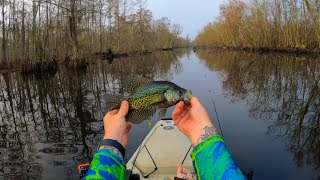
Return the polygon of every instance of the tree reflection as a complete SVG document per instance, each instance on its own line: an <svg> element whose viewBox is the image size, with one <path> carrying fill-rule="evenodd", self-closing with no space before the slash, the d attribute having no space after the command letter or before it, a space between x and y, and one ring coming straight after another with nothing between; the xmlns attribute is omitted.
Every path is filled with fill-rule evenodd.
<svg viewBox="0 0 320 180"><path fill-rule="evenodd" d="M126 77L144 77L150 79L172 79L172 73L177 73L181 68L178 58L186 53L181 51L173 53L168 52L159 54L155 53L147 56L140 56L123 59L116 59L110 64L106 61L97 60L95 64L90 66L87 70L86 74L68 72L62 69L53 76L40 79L33 76L22 76L18 73L0 75L0 177L4 177L4 179L45 179L53 175L58 178L63 178L67 175L77 177L77 164L90 161L103 132L102 119L105 112L102 96L107 93L121 93L122 83ZM50 172L55 173L57 168L60 173L54 174L44 174L44 172Z"/></svg>
<svg viewBox="0 0 320 180"><path fill-rule="evenodd" d="M320 62L317 58L305 56L304 57L294 56L272 55L264 55L250 54L243 52L213 51L209 53L208 52L199 50L197 54L210 69L223 72L223 87L228 95L231 95L233 101L245 100L251 106L249 113L252 118L261 118L272 122L272 125L268 127L267 134L273 134L285 138L288 151L292 153L295 161L298 167L304 166L305 164L310 165L316 169L320 169L320 153L319 149L320 145Z"/></svg>

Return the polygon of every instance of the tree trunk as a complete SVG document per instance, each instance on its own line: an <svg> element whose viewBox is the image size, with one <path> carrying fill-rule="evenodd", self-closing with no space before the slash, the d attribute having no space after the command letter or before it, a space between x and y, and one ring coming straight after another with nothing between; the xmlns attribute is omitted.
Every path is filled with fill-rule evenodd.
<svg viewBox="0 0 320 180"><path fill-rule="evenodd" d="M17 46L17 32L16 28L17 24L17 21L15 13L16 13L15 6L15 0L12 1L14 2L11 2L12 16L12 34L14 43L13 44L11 48L14 53L13 58L14 61L18 59Z"/></svg>
<svg viewBox="0 0 320 180"><path fill-rule="evenodd" d="M22 58L26 59L25 52L25 40L26 42L25 37L25 5L24 0L23 0L22 9L22 21L21 34L22 38L21 36L22 40L21 45L22 50L21 48L21 54Z"/></svg>
<svg viewBox="0 0 320 180"><path fill-rule="evenodd" d="M119 3L121 2L117 1L116 4L115 15L116 15L115 19L116 17L116 21L117 37L117 49L119 52L120 48L120 6L119 8L120 4Z"/></svg>
<svg viewBox="0 0 320 180"><path fill-rule="evenodd" d="M76 0L71 0L71 16L69 16L69 27L71 39L72 49L72 59L77 59L79 54L79 49L77 37L77 28L76 19L77 15L76 8Z"/></svg>
<svg viewBox="0 0 320 180"><path fill-rule="evenodd" d="M99 16L99 37L100 35L99 40L100 44L99 45L100 52L102 52L103 42L102 27L102 11L103 7L102 0L100 0L100 6L99 11L100 9Z"/></svg>
<svg viewBox="0 0 320 180"><path fill-rule="evenodd" d="M3 51L2 55L3 54L2 58L4 66L8 65L7 64L7 58L6 43L6 33L5 29L6 31L5 26L5 15L4 17L5 13L4 11L5 7L4 9L5 3L4 5L4 0L2 0L2 53Z"/></svg>
<svg viewBox="0 0 320 180"><path fill-rule="evenodd" d="M37 36L37 26L36 21L38 9L36 2L36 0L33 0L32 5L32 37L31 35L32 43L32 51L33 51L31 55L31 59L34 61L38 55L37 40L38 39Z"/></svg>

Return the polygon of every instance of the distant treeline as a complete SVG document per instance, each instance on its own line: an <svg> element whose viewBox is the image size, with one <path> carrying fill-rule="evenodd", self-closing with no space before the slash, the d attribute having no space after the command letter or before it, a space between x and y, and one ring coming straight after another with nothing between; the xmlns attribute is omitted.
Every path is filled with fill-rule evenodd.
<svg viewBox="0 0 320 180"><path fill-rule="evenodd" d="M196 38L195 42L199 45L232 47L236 48L265 49L307 49L319 51L320 45L320 0L229 0L227 3L220 6L220 15L217 21L208 24Z"/></svg>
<svg viewBox="0 0 320 180"><path fill-rule="evenodd" d="M181 27L177 24L173 24L166 18L162 18L158 20L154 19L151 12L145 6L147 0L99 0L95 1L87 0L47 0L43 1L39 0L2 0L0 6L0 39L1 45L0 56L0 65L5 66L22 62L35 63L39 63L57 60L77 61L88 55L98 52L107 52L108 48L115 52L125 52L144 50L150 50L158 48L170 48L174 46L183 46L187 43L186 39L180 37Z"/></svg>

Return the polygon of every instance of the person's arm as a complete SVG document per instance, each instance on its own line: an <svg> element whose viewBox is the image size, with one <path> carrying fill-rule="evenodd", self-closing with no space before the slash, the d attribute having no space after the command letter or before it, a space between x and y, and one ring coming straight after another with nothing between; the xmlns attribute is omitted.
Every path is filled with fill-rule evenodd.
<svg viewBox="0 0 320 180"><path fill-rule="evenodd" d="M103 141L104 143L100 148L95 154L92 161L91 161L89 169L83 179L124 179L125 171L124 159L125 151L124 147L128 144L128 134L132 126L131 124L126 122L125 117L128 112L129 106L128 102L124 101L121 105L120 109L111 111L107 113L103 120L104 122L104 139L109 141Z"/></svg>
<svg viewBox="0 0 320 180"><path fill-rule="evenodd" d="M94 156L93 159L90 164L90 167L85 176L83 179L89 180L102 179L124 179L125 170L126 170L122 156L117 152L118 150L111 146L107 146L97 151Z"/></svg>
<svg viewBox="0 0 320 180"><path fill-rule="evenodd" d="M183 102L179 102L174 110L172 115L173 119L179 130L183 133L189 138L191 142L194 147L194 149L191 155L193 162L194 167L197 172L197 178L200 179L246 179L243 175L240 170L235 164L222 139L213 125L205 109L196 97L192 97L191 102L191 106L186 106Z"/></svg>
<svg viewBox="0 0 320 180"><path fill-rule="evenodd" d="M221 136L219 135L212 135L194 147L194 149L191 155L194 167L196 169L198 180L214 179L231 179L233 180L246 179L231 157L231 156L226 147Z"/></svg>

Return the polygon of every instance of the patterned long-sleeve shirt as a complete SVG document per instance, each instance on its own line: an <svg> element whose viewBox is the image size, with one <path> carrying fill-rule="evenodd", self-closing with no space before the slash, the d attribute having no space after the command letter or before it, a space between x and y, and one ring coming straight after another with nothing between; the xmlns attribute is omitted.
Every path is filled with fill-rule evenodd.
<svg viewBox="0 0 320 180"><path fill-rule="evenodd" d="M191 155L194 167L197 173L197 179L202 180L215 179L219 180L222 179L239 180L246 179L239 168L236 165L226 147L221 136L219 135L213 135L202 142L195 147ZM125 171L125 167L124 162L122 157L115 153L111 150L107 149L102 149L96 152L84 179L106 179L110 180L117 179L124 180Z"/></svg>
<svg viewBox="0 0 320 180"><path fill-rule="evenodd" d="M246 179L239 168L236 165L226 147L221 136L219 135L213 135L202 142L195 147L191 155L192 160L194 166L197 173L197 179L200 180L216 179L217 180L239 180Z"/></svg>
<svg viewBox="0 0 320 180"><path fill-rule="evenodd" d="M126 168L125 167L123 158L109 149L99 149L95 154L90 164L90 167L85 176L83 179L90 180L104 179L111 180L120 180L124 179L125 173Z"/></svg>

